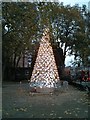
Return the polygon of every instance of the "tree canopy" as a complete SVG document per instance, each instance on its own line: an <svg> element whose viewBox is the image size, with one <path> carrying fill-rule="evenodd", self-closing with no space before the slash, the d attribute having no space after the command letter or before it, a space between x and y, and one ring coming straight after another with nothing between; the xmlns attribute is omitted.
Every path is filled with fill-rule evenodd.
<svg viewBox="0 0 90 120"><path fill-rule="evenodd" d="M75 5L71 7L70 5L65 6L61 3L55 2L36 2L32 3L18 2L10 2L12 3L5 2L7 3L2 3L2 36L3 48L2 46L3 52L3 64L4 66L17 67L20 59L24 55L26 51L31 52L35 51L34 50L34 46L40 41L42 35L43 29L43 28L48 27L49 27L51 35L51 41L52 45L58 45L55 43L59 42L60 44L59 48L63 49L63 65L66 57L66 53L69 52L69 56L70 55L74 54L76 59L79 56L82 61L85 65L88 63L88 59L90 48L89 43L90 45L90 40L89 42L90 36L90 21L89 23L90 17L90 13L86 11L86 7L84 5L81 9L80 7Z"/></svg>

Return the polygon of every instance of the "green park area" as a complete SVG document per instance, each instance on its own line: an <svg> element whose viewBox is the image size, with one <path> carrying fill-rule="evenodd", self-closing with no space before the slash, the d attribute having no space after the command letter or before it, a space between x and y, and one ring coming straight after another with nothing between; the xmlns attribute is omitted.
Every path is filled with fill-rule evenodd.
<svg viewBox="0 0 90 120"><path fill-rule="evenodd" d="M87 118L85 119L89 118L89 111L90 103L90 99L86 91L82 91L70 85L69 84L68 89L66 92L64 89L57 91L53 93L34 93L30 92L29 84L25 83L5 83L3 86L3 94L2 101L3 99L2 106L2 114L3 118Z"/></svg>
<svg viewBox="0 0 90 120"><path fill-rule="evenodd" d="M70 118L80 118L86 120L89 118L90 100L90 12L89 8L85 5L80 6L76 4L72 6L70 5L65 5L61 2L2 2L2 58L2 62L0 60L0 66L2 64L2 93L2 110L0 108L0 113L2 112L2 119L13 118L57 118L61 119ZM69 65L66 64L67 57L73 57L73 60L69 61Z"/></svg>

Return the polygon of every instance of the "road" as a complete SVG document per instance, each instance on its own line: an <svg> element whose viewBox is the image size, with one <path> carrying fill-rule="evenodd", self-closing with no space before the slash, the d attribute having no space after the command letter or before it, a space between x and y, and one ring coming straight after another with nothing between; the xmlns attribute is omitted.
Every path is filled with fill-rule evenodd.
<svg viewBox="0 0 90 120"><path fill-rule="evenodd" d="M5 83L4 85L3 83L2 90L3 95L2 98L2 117L5 118L86 118L90 117L88 115L90 104L90 99L86 91L81 91L74 87L70 85L69 86L67 91L63 90L63 89L53 93L44 94L42 93L31 93L29 89L29 84L27 83Z"/></svg>

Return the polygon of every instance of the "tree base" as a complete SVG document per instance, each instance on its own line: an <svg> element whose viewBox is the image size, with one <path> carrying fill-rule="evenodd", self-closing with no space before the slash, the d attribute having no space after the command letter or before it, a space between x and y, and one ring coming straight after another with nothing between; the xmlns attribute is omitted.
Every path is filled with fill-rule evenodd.
<svg viewBox="0 0 90 120"><path fill-rule="evenodd" d="M43 93L50 93L54 92L54 88L52 87L53 88L45 87L41 87L43 88L37 87L30 87L30 92Z"/></svg>

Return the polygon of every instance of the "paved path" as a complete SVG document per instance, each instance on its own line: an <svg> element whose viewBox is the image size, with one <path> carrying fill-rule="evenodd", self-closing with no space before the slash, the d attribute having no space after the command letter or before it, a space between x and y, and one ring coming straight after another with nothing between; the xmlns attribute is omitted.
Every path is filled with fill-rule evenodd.
<svg viewBox="0 0 90 120"><path fill-rule="evenodd" d="M56 93L50 94L51 93L47 94L35 93L30 93L29 88L29 84L27 83L8 83L7 85L7 83L3 85L3 95L2 110L3 118L88 118L88 108L90 105L90 101L89 97L86 92L87 91L81 91L74 87L69 85L69 87L67 91L57 91Z"/></svg>
<svg viewBox="0 0 90 120"><path fill-rule="evenodd" d="M80 84L84 86L86 86L90 87L90 82L81 82L81 83L78 81L74 81L75 83Z"/></svg>

